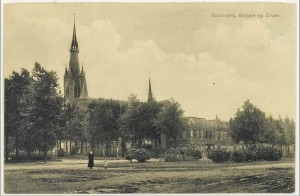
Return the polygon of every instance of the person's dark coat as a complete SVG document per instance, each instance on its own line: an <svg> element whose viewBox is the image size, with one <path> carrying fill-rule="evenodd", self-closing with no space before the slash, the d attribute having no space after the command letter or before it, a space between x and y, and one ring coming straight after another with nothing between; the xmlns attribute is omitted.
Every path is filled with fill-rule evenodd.
<svg viewBox="0 0 300 196"><path fill-rule="evenodd" d="M89 153L88 158L89 162L88 163L88 167L90 168L94 167L94 155L91 153Z"/></svg>

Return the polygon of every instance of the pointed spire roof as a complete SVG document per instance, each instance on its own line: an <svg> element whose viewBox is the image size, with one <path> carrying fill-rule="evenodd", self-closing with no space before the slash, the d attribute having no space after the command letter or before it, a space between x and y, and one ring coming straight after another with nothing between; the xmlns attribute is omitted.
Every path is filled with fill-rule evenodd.
<svg viewBox="0 0 300 196"><path fill-rule="evenodd" d="M88 94L86 82L85 77L82 83L80 97L79 98L81 99L88 98Z"/></svg>
<svg viewBox="0 0 300 196"><path fill-rule="evenodd" d="M75 13L74 16L74 23L73 34L72 38L71 49L69 50L74 51L78 51L79 50L78 45L76 34L75 18Z"/></svg>
<svg viewBox="0 0 300 196"><path fill-rule="evenodd" d="M63 76L67 76L68 72L67 68L67 64L66 63L65 70L65 75Z"/></svg>
<svg viewBox="0 0 300 196"><path fill-rule="evenodd" d="M81 76L85 76L85 73L83 67L83 63L82 63Z"/></svg>
<svg viewBox="0 0 300 196"><path fill-rule="evenodd" d="M150 73L149 74L149 83L148 96L148 102L153 100L153 96L151 86Z"/></svg>

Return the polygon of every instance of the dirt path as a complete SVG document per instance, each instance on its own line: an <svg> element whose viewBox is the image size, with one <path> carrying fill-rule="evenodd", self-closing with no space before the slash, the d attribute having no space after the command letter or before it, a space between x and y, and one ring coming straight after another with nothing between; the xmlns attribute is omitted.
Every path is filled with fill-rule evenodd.
<svg viewBox="0 0 300 196"><path fill-rule="evenodd" d="M225 163L219 164L213 163L209 160L204 160L189 162L168 163L153 159L148 163L130 163L126 160L109 160L110 167L106 171L103 167L103 160L95 160L96 167L92 170L87 169L87 160L75 160L65 159L58 162L49 162L45 164L41 162L5 164L4 169L4 188L7 193L55 193L59 194L66 193L70 194L75 193L91 193L95 194L104 193L272 193L290 193L294 191L295 187L295 166L294 161L290 160L289 161L283 160L279 162L261 162L239 163Z"/></svg>
<svg viewBox="0 0 300 196"><path fill-rule="evenodd" d="M86 168L87 166L88 161L86 160L63 159L62 159L61 160L55 161L50 161L46 163L41 162L23 163L12 163L4 164L4 170L20 170L25 169L29 170L42 169L79 169ZM108 163L124 163L128 162L128 160L108 160ZM95 165L101 165L105 164L103 160L96 160L94 161ZM159 161L159 159L150 159L149 162L155 162ZM137 162L134 159L133 162ZM97 167L93 168L97 170Z"/></svg>

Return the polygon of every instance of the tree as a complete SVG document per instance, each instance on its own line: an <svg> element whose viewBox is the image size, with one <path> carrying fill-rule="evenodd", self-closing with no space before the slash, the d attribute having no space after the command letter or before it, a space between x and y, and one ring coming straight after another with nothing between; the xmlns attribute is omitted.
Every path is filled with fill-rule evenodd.
<svg viewBox="0 0 300 196"><path fill-rule="evenodd" d="M160 126L156 126L159 124L156 124L158 117L160 111L163 105L158 103L154 100L144 104L146 115L145 122L145 126L144 128L146 132L146 138L148 138L154 141L155 149L155 158L158 158L159 154L158 147L158 143L159 143L162 132L162 131L160 128Z"/></svg>
<svg viewBox="0 0 300 196"><path fill-rule="evenodd" d="M78 145L78 141L80 141L80 151L82 154L83 150L83 143L86 142L87 138L87 123L86 125L87 118L86 120L87 112L85 111L80 111L78 107L67 105L64 109L63 115L64 117L63 135L60 136L60 138L70 140L68 141L73 142L75 143L76 153L79 149Z"/></svg>
<svg viewBox="0 0 300 196"><path fill-rule="evenodd" d="M89 127L89 131L90 139L92 146L93 149L95 145L95 144L99 142L99 141L106 144L106 148L108 152L109 144L110 146L112 141L118 141L120 136L119 131L119 125L118 120L119 118L125 110L125 107L120 104L116 101L110 100L102 102L92 102L89 106L89 110L88 119L90 125Z"/></svg>
<svg viewBox="0 0 300 196"><path fill-rule="evenodd" d="M144 110L140 110L142 106L141 107L142 103L139 100L136 95L132 94L131 94L129 98L129 104L128 108L125 113L121 115L119 122L120 126L120 132L125 140L127 141L131 141L134 147L139 148L141 148L143 139L145 139L145 133L143 129L142 128L143 120L142 120L144 115L142 115L142 114Z"/></svg>
<svg viewBox="0 0 300 196"><path fill-rule="evenodd" d="M180 107L180 104L176 102L172 99L171 101L163 105L155 121L155 125L157 130L161 130L161 133L165 134L168 138L172 138L174 143L174 147L177 147L177 137L186 127L184 123L181 119L183 115L183 111Z"/></svg>
<svg viewBox="0 0 300 196"><path fill-rule="evenodd" d="M286 135L286 142L288 149L288 154L290 151L290 145L295 145L295 124L293 120L291 120L287 117L284 121L284 127Z"/></svg>
<svg viewBox="0 0 300 196"><path fill-rule="evenodd" d="M60 116L58 114L62 113L63 104L63 100L62 96L58 92L58 87L57 76L55 72L51 71L46 71L39 63L35 63L32 73L34 81L33 85L32 98L33 96L32 104L31 113L29 117L31 120L33 129L37 132L37 139L40 145L38 146L44 153L44 162L46 162L47 156L47 151L56 144L58 135L59 127Z"/></svg>
<svg viewBox="0 0 300 196"><path fill-rule="evenodd" d="M26 89L32 82L32 78L30 77L30 73L25 69L21 69L21 73L13 72L9 79L5 79L5 115L5 158L7 161L9 150L10 152L10 147L14 146L14 148L16 151L16 157L19 153L20 143L21 145L20 139L22 138L22 134L21 130L22 126L21 111L22 107L21 106L21 97L23 96Z"/></svg>
<svg viewBox="0 0 300 196"><path fill-rule="evenodd" d="M141 148L143 144L143 141L148 140L154 140L156 148L156 157L158 153L157 150L157 143L160 137L160 130L156 127L154 122L160 110L160 104L154 101L148 102L140 102L135 94L131 94L129 98L129 106L125 113L121 117L119 121L120 125L120 132L124 137L128 141L132 141L133 146L137 148Z"/></svg>
<svg viewBox="0 0 300 196"><path fill-rule="evenodd" d="M265 115L261 110L256 107L248 100L247 99L242 107L243 109L241 112L239 109L235 115L234 119L230 118L230 123L231 135L234 141L237 142L242 141L247 145L260 142L263 142L265 133Z"/></svg>

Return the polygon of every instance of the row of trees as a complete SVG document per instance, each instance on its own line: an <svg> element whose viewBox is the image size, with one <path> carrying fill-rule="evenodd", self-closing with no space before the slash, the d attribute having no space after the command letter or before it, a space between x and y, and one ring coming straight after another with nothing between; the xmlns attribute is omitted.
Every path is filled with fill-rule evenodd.
<svg viewBox="0 0 300 196"><path fill-rule="evenodd" d="M88 131L91 138L92 149L96 142L101 142L107 145L114 141L118 141L121 139L123 150L125 149L125 143L128 142L132 143L133 147L138 148L143 147L143 142L147 140L150 141L154 141L156 156L158 156L158 145L161 135L163 134L170 138L173 138L174 144L176 146L176 137L185 127L185 126L181 119L183 112L180 108L180 105L176 102L171 100L171 101L163 104L155 101L146 102L142 102L132 93L129 98L128 104L121 104L116 101L94 102L89 105L87 117L88 125ZM124 156L124 151L122 151L122 155Z"/></svg>
<svg viewBox="0 0 300 196"><path fill-rule="evenodd" d="M234 118L230 118L230 125L231 135L233 139L237 144L241 141L244 142L247 146L258 143L263 143L275 145L280 146L287 146L288 150L290 145L295 145L295 125L294 121L287 118L283 120L281 117L275 120L272 116L266 117L265 113L251 103L248 99L242 107L242 110L238 110Z"/></svg>
<svg viewBox="0 0 300 196"><path fill-rule="evenodd" d="M34 149L44 152L44 160L46 160L48 150L55 146L59 141L66 140L73 141L77 146L80 142L81 153L83 150L83 143L89 142L93 148L100 143L109 146L112 141L122 141L123 150L126 142L131 142L135 148L141 148L144 140L151 140L155 145L156 156L158 156L158 146L162 134L174 141L173 147L176 147L177 141L177 137L182 131L187 129L186 124L182 121L183 111L178 103L173 100L164 103L153 100L148 102L141 102L136 95L131 94L127 103L121 103L112 100L91 102L86 111L81 111L76 107L68 106L64 105L64 101L62 96L58 90L57 76L55 72L46 70L39 63L35 63L32 73L22 68L21 73L13 72L11 76L5 80L5 157L7 160L9 152L14 151L17 157L20 150L26 151L29 160ZM248 100L243 105L242 110L238 110L234 118L230 119L230 134L235 142L243 141L247 145L258 143L266 143L274 145L293 145L295 142L295 123L291 120L287 118L283 120L265 116L264 112L256 107ZM121 154L124 156L124 150Z"/></svg>
<svg viewBox="0 0 300 196"><path fill-rule="evenodd" d="M154 100L146 103L139 101L136 95L131 94L127 103L121 103L112 100L102 101L97 101L90 103L87 110L83 111L74 106L64 105L64 101L62 96L58 91L57 74L52 71L46 71L39 63L35 63L31 76L29 71L22 69L21 73L13 72L11 76L5 80L5 157L7 160L9 152L14 151L16 156L19 156L19 150L26 151L29 160L31 157L31 153L35 150L42 151L46 162L47 151L63 140L73 141L76 146L80 143L81 153L83 150L83 144L89 142L93 148L100 143L109 146L112 142L121 139L123 150L126 142L131 142L135 148L141 148L144 140L151 140L155 142L156 152L158 156L157 148L161 133L173 139L176 146L176 136L185 128L184 123L180 120L183 113L178 103L173 100L163 104L159 103Z"/></svg>
<svg viewBox="0 0 300 196"><path fill-rule="evenodd" d="M26 69L22 69L21 73L13 72L11 76L7 79L5 79L5 156L6 160L11 149L14 149L17 157L20 149L28 152L28 158L31 158L31 153L35 150L44 151L44 160L46 160L48 150L56 144L56 139L59 137L61 128L64 122L61 116L63 113L63 98L58 92L57 74L52 71L47 71L38 63L36 63L32 71L32 76Z"/></svg>

